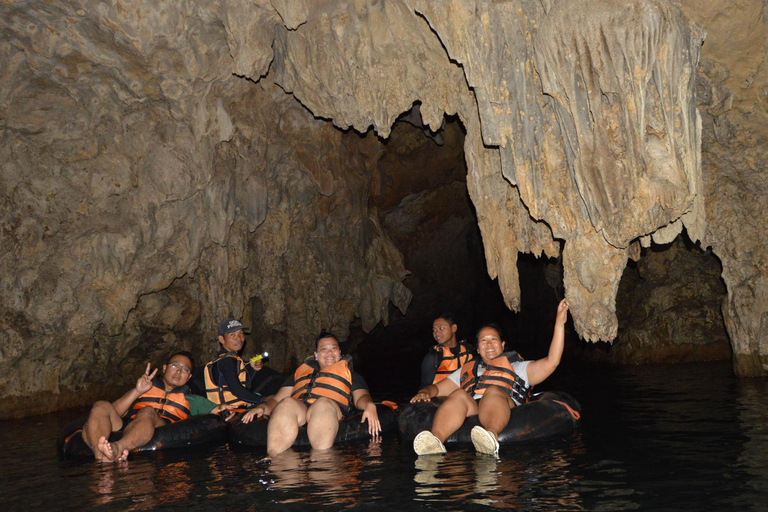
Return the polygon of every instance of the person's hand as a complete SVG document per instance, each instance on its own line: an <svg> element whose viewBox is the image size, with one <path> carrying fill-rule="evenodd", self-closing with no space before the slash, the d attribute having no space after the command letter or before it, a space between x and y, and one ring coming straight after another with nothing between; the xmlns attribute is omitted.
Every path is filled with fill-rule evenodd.
<svg viewBox="0 0 768 512"><path fill-rule="evenodd" d="M135 389L140 395L145 393L149 391L152 387L152 380L158 371L158 367L150 374L151 365L152 364L148 363L144 374L138 379L136 384Z"/></svg>
<svg viewBox="0 0 768 512"><path fill-rule="evenodd" d="M556 319L556 323L565 324L567 320L569 307L566 299L562 299L557 308Z"/></svg>
<svg viewBox="0 0 768 512"><path fill-rule="evenodd" d="M411 397L410 403L423 402L428 402L432 399L431 398L428 392L421 390L412 398Z"/></svg>
<svg viewBox="0 0 768 512"><path fill-rule="evenodd" d="M371 436L378 436L381 432L381 426L375 402L371 402L366 406L362 416L361 423L367 420L368 422L368 431Z"/></svg>
<svg viewBox="0 0 768 512"><path fill-rule="evenodd" d="M254 362L250 362L251 367L256 371L258 372L259 371L263 368L263 360L260 359L260 360Z"/></svg>
<svg viewBox="0 0 768 512"><path fill-rule="evenodd" d="M249 423L255 418L253 417L260 418L266 413L266 407L262 404L260 404L246 412L243 416L241 421L245 424Z"/></svg>
<svg viewBox="0 0 768 512"><path fill-rule="evenodd" d="M213 414L221 415L222 412L227 411L235 410L235 406L228 404L220 404L214 408L211 412ZM224 421L229 421L236 416L232 413L224 415Z"/></svg>

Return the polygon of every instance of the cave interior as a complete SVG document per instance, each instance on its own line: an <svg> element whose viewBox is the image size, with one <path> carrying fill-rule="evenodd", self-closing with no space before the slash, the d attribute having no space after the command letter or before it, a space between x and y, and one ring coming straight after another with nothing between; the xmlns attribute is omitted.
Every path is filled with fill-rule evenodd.
<svg viewBox="0 0 768 512"><path fill-rule="evenodd" d="M729 360L738 377L768 376L768 249L765 236L768 146L768 4L661 0L496 1L432 0L287 2L280 0L188 2L156 5L51 0L2 3L0 57L0 372L16 376L0 383L4 419L86 405L130 386L149 360L157 364L174 350L189 350L203 363L216 353L215 325L231 316L251 327L246 356L268 350L272 367L285 374L311 353L315 334L326 329L336 333L374 389L415 385L419 362L431 344L430 322L440 313L454 313L463 339L488 320L502 324L510 345L530 360L546 352L557 302L566 297L570 310L565 361L628 364Z"/></svg>

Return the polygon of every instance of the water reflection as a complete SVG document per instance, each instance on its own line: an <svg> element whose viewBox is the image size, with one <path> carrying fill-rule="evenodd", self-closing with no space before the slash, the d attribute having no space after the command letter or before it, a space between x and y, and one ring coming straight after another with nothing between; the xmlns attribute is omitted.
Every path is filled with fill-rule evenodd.
<svg viewBox="0 0 768 512"><path fill-rule="evenodd" d="M159 467L160 468L152 479L158 483L154 492L158 493L162 498L160 503L171 503L188 498L194 490L193 479L190 473L190 465L185 462L178 462Z"/></svg>
<svg viewBox="0 0 768 512"><path fill-rule="evenodd" d="M539 445L521 449L508 446L503 446L499 458L475 453L470 447L452 447L448 454L417 457L414 463L414 480L417 501L433 503L469 503L496 508L530 508L538 510L587 510L581 497L575 490L582 477L572 471L575 457L584 447L570 450L543 448Z"/></svg>
<svg viewBox="0 0 768 512"><path fill-rule="evenodd" d="M394 437L378 442L335 447L327 452L297 451L270 462L264 460L264 450L241 451L225 445L203 449L170 451L148 457L132 457L127 466L90 463L63 463L57 459L52 444L60 428L72 419L49 416L0 423L0 510L139 510L192 508L196 510L331 510L348 509L402 511L416 508L434 510L483 510L488 509L539 510L765 510L768 496L768 380L735 380L729 366L704 365L600 370L561 385L580 399L584 412L581 432L571 438L502 446L499 459L476 454L470 446L450 446L447 455L416 458L410 443L401 443ZM30 444L26 439L49 440Z"/></svg>
<svg viewBox="0 0 768 512"><path fill-rule="evenodd" d="M308 452L290 449L273 458L266 474L270 489L289 492L299 490L282 499L279 503L311 503L319 497L324 501L331 500L336 504L345 508L354 508L362 504L362 495L368 501L375 499L376 495L366 494L366 490L376 489L381 479L369 476L365 479L361 479L361 472L375 473L375 466L380 465L382 452L381 443L377 441L372 441L366 447L356 447L356 456L350 456L345 449L336 447L324 451L312 450Z"/></svg>
<svg viewBox="0 0 768 512"><path fill-rule="evenodd" d="M157 507L160 503L160 494L156 485L159 471L154 465L144 460L136 463L124 464L101 464L93 463L93 473L95 477L91 482L91 487L93 499L92 506L100 506L112 503L132 503L132 510L145 510Z"/></svg>
<svg viewBox="0 0 768 512"><path fill-rule="evenodd" d="M748 379L739 384L736 399L738 406L738 418L740 427L746 438L743 444L734 469L739 469L725 476L732 478L743 478L745 486L748 490L745 494L738 497L737 503L745 507L750 503L762 496L768 496L768 480L765 475L768 464L768 424L764 414L768 409L768 382L764 379Z"/></svg>
<svg viewBox="0 0 768 512"><path fill-rule="evenodd" d="M242 458L221 446L216 452L207 451L179 450L173 452L134 456L126 464L101 464L90 462L73 467L71 477L80 477L87 482L85 491L74 491L71 497L76 498L81 494L89 497L88 506L105 506L109 509L151 510L158 507L177 506L195 499L201 494L207 499L228 498L231 493L232 482L238 482L238 492L258 492L262 487L251 478L256 472L254 459L247 457Z"/></svg>

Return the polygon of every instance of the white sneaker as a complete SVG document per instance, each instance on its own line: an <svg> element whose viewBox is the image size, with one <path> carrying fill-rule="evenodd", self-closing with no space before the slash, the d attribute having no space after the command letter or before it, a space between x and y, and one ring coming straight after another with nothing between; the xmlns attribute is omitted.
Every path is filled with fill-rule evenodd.
<svg viewBox="0 0 768 512"><path fill-rule="evenodd" d="M496 438L492 433L480 426L474 426L471 431L471 439L476 451L485 454L496 456L498 456L499 446L498 440Z"/></svg>
<svg viewBox="0 0 768 512"><path fill-rule="evenodd" d="M419 433L414 439L413 444L414 450L417 455L422 455L441 454L446 453L446 449L441 441L429 431L426 430Z"/></svg>

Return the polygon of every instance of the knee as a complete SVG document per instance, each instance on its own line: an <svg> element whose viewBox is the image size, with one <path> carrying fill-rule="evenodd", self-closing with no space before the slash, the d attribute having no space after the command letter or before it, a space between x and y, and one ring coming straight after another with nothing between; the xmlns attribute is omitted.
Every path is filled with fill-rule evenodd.
<svg viewBox="0 0 768 512"><path fill-rule="evenodd" d="M484 394L484 398L489 397L498 398L502 398L506 399L508 395L500 388L496 386L492 386L487 388Z"/></svg>
<svg viewBox="0 0 768 512"><path fill-rule="evenodd" d="M154 421L154 419L158 417L156 410L152 407L142 407L136 414L134 421L139 420L150 420Z"/></svg>
<svg viewBox="0 0 768 512"><path fill-rule="evenodd" d="M314 402L309 408L311 412L308 413L308 416L316 416L320 415L325 416L329 416L338 417L339 409L335 402L325 397L321 397Z"/></svg>
<svg viewBox="0 0 768 512"><path fill-rule="evenodd" d="M288 397L280 401L275 407L272 412L270 416L272 418L279 417L285 415L291 414L295 415L299 413L300 408L304 407L302 403L295 399L290 397Z"/></svg>
<svg viewBox="0 0 768 512"><path fill-rule="evenodd" d="M90 415L99 414L104 414L108 415L114 408L111 402L100 400L93 404L92 409L91 407Z"/></svg>
<svg viewBox="0 0 768 512"><path fill-rule="evenodd" d="M448 397L446 401L450 401L453 403L460 403L467 404L470 402L474 402L473 398L465 391L462 389L457 389L451 393Z"/></svg>

